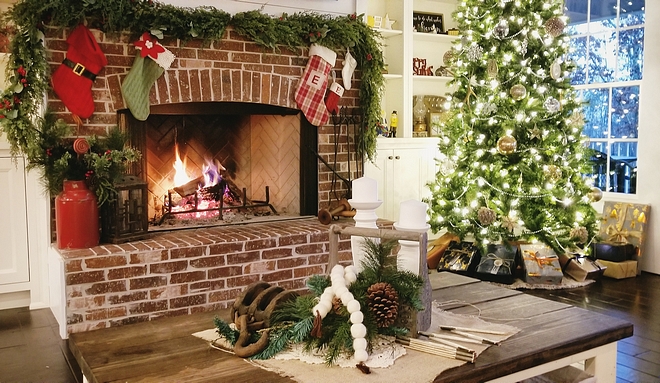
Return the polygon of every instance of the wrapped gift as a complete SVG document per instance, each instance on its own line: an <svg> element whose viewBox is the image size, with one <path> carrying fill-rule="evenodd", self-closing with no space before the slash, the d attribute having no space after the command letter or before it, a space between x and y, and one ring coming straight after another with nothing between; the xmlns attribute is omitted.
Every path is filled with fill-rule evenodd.
<svg viewBox="0 0 660 383"><path fill-rule="evenodd" d="M522 244L520 248L523 260L524 278L527 283L534 284L560 284L563 276L558 257L554 251L550 247L540 244Z"/></svg>
<svg viewBox="0 0 660 383"><path fill-rule="evenodd" d="M590 279L597 279L602 276L607 267L598 263L595 259L579 254L559 254L559 261L564 273L576 280L581 282Z"/></svg>
<svg viewBox="0 0 660 383"><path fill-rule="evenodd" d="M442 256L452 241L460 241L459 237L451 233L447 232L440 237L430 243L429 244L429 248L427 252L427 264L429 269L436 269Z"/></svg>
<svg viewBox="0 0 660 383"><path fill-rule="evenodd" d="M637 275L637 261L633 260L629 260L621 262L613 262L602 260L595 261L602 266L607 268L605 269L603 276L612 278L619 279L634 277Z"/></svg>
<svg viewBox="0 0 660 383"><path fill-rule="evenodd" d="M479 262L480 254L478 248L470 242L462 242L452 241L444 252L438 264L438 271L447 271L456 272L462 274L472 274Z"/></svg>
<svg viewBox="0 0 660 383"><path fill-rule="evenodd" d="M512 284L515 280L515 272L517 264L518 254L518 250L517 246L500 244L489 244L486 249L486 254L482 255L476 268L475 275L478 279L506 284Z"/></svg>
<svg viewBox="0 0 660 383"><path fill-rule="evenodd" d="M624 202L618 202L608 201L604 203L602 218L599 235L603 240L613 242L630 243L638 249L634 260L639 260L643 253L643 245L645 238L645 228L649 218L650 210L650 205L646 204L636 204Z"/></svg>
<svg viewBox="0 0 660 383"><path fill-rule="evenodd" d="M630 243L614 242L599 242L593 244L593 254L595 258L613 262L620 262L633 259L636 255L636 249L634 245Z"/></svg>

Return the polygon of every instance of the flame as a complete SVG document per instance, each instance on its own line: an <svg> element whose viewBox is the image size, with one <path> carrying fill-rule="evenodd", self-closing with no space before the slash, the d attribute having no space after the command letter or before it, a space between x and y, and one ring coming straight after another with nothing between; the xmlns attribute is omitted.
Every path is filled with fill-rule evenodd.
<svg viewBox="0 0 660 383"><path fill-rule="evenodd" d="M175 187L181 186L191 181L193 178L189 177L186 171L186 166L185 162L181 160L179 153L178 144L175 144L175 156L176 158L173 167L175 169L174 182Z"/></svg>
<svg viewBox="0 0 660 383"><path fill-rule="evenodd" d="M216 185L221 179L220 171L227 170L218 161L212 162L207 161L207 164L203 165L204 187L208 187Z"/></svg>

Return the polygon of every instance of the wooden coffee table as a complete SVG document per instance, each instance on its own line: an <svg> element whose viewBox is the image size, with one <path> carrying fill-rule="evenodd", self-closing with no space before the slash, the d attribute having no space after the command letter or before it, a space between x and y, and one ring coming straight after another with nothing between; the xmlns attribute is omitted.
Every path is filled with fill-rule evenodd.
<svg viewBox="0 0 660 383"><path fill-rule="evenodd" d="M453 302L442 307L455 313L476 315L480 309L483 320L512 325L522 330L498 346L490 347L479 356L474 364L467 364L439 373L434 382L515 382L585 360L586 371L596 377L599 383L615 382L616 364L616 341L633 335L633 326L628 322L564 304L536 297L469 278L447 273L430 275L434 299L438 302ZM213 328L213 316L228 318L228 310L175 317L70 335L69 345L88 382L138 382L142 381L175 382L289 382L294 381L262 369L230 354L211 349L206 342L190 335L195 332Z"/></svg>

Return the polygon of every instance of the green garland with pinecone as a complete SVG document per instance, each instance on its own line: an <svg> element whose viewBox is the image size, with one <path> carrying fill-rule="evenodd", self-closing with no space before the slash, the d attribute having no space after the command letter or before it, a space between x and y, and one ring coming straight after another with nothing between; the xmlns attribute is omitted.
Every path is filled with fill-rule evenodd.
<svg viewBox="0 0 660 383"><path fill-rule="evenodd" d="M400 316L402 312L420 311L424 309L420 298L423 281L421 277L408 271L397 271L396 257L391 255L396 241L375 242L368 239L365 243L366 256L362 266L362 270L348 289L359 303L364 317L362 321L367 330L365 338L370 350L373 341L379 334L392 336L405 335L409 332L409 324ZM319 333L315 335L315 315L312 313L324 291L331 285L331 278L327 275L314 275L306 282L311 294L302 295L283 304L274 311L270 319L271 326L266 333L269 338L268 346L262 351L251 358L258 359L269 359L293 344L302 343L306 351L316 350L323 353L327 365L335 364L338 358L343 355L352 355L354 351L350 316L349 312L339 299L333 300L332 308L320 324ZM219 318L215 318L214 322L219 334L229 342L232 346L236 344L239 334L230 324ZM255 333L251 341L255 342L261 337L260 333Z"/></svg>
<svg viewBox="0 0 660 383"><path fill-rule="evenodd" d="M50 87L50 69L47 61L43 30L45 26L72 27L82 23L107 33L130 32L138 36L146 30L159 37L166 35L186 42L195 38L208 42L221 40L227 27L231 27L239 34L254 41L266 49L277 49L282 46L291 48L309 46L312 42L336 50L350 48L361 72L361 86L359 96L362 114L362 132L356 139L359 153L371 160L375 151L377 133L375 128L380 116L380 96L384 81L382 73L384 64L378 32L369 27L355 14L340 17L311 13L300 13L273 18L258 11L241 12L233 15L214 7L183 8L148 0L83 0L79 1L61 0L19 0L3 17L0 27L11 26L14 32L10 45L10 58L6 73L11 85L5 90L0 99L0 131L6 135L13 156L24 154L29 164L41 155L40 128L43 124L42 109L44 96Z"/></svg>

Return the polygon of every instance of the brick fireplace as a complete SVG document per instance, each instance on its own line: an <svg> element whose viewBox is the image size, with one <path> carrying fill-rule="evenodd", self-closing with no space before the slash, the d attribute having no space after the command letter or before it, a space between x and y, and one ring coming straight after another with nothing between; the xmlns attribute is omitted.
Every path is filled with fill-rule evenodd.
<svg viewBox="0 0 660 383"><path fill-rule="evenodd" d="M57 277L61 282L62 318L66 323L65 333L71 333L226 307L245 286L257 280L264 280L292 289L302 289L307 276L324 272L328 254L326 227L313 218L296 220L153 233L145 240L115 245L104 244L90 249L57 251L60 270ZM278 51L265 49L228 30L222 41L210 43L165 39L160 42L177 57L170 69L158 79L150 94L153 117L160 118L173 108L178 111L193 107L224 109L229 105L261 106L275 110L267 116L288 115L300 122L300 164L312 165L313 171L301 170L299 214L313 214L345 194L346 188L325 164L333 166L343 178L352 179L359 177L357 159L348 149L353 138L348 136L348 126L311 126L297 110L293 94L307 61L307 50L282 48ZM96 111L84 124L81 134L104 135L117 124L134 138L130 122L133 116L125 109L120 87L133 62L135 51L131 43L138 37L125 34L107 34L92 30L109 62L94 83L92 89ZM47 31L46 46L52 68L57 67L65 57L67 30L51 29ZM64 120L73 124L73 117L53 93L48 95L48 107ZM345 92L340 102L341 107L358 108L358 84ZM145 157L135 168L134 174L147 178L150 165ZM340 259L349 260L349 241L343 241ZM336 66L341 67L341 57Z"/></svg>

